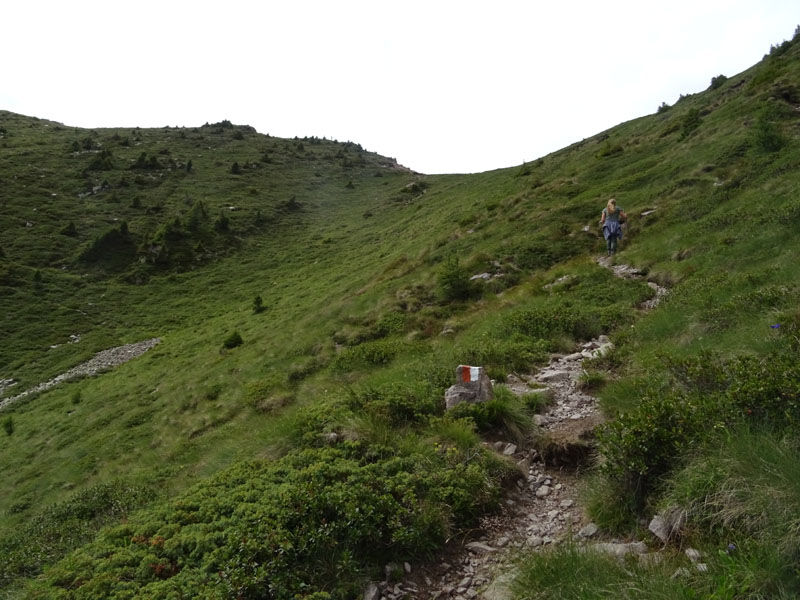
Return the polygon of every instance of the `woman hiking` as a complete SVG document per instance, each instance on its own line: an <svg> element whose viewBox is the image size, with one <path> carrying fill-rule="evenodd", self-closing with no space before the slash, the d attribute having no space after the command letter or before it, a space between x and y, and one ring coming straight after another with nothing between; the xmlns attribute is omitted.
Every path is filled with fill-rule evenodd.
<svg viewBox="0 0 800 600"><path fill-rule="evenodd" d="M615 254L617 250L618 240L622 239L623 233L621 224L625 222L627 218L624 212L621 208L617 207L615 198L611 198L608 202L606 208L603 209L600 222L607 245L608 256Z"/></svg>

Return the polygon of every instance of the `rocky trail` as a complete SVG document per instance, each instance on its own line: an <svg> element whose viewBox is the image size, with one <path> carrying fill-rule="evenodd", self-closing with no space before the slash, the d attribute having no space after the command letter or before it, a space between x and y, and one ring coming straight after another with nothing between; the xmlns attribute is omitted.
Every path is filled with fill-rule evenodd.
<svg viewBox="0 0 800 600"><path fill-rule="evenodd" d="M92 376L122 364L148 351L160 342L160 337L112 348L99 352L91 359L61 374L46 382L42 383L19 394L0 400L0 411L15 402L33 394L45 391L60 383L83 376ZM0 395L15 384L13 380L0 380Z"/></svg>
<svg viewBox="0 0 800 600"><path fill-rule="evenodd" d="M363 595L364 600L397 600L408 598L423 600L509 600L513 570L510 564L514 551L524 548L545 548L558 542L569 532L578 539L595 544L599 549L618 555L633 553L648 557L646 545L642 542L591 542L599 529L588 521L578 503L576 466L581 465L588 456L595 427L604 421L595 398L579 389L579 379L584 372L583 360L603 355L614 347L606 336L598 336L567 355L553 354L548 365L531 374L508 377L505 385L517 395L529 394L545 386L552 395L552 402L544 413L534 418L548 443L537 445L541 450L519 448L511 442L498 441L491 445L498 452L513 459L523 475L517 480L515 488L505 494L500 511L482 519L476 530L467 533L462 539L452 540L438 558L425 565L386 565L384 581L369 584ZM620 278L640 279L644 276L637 269L624 265L614 265L610 258L597 258L598 265L611 269ZM656 294L638 308L644 312L653 309L668 292L665 288L648 281Z"/></svg>

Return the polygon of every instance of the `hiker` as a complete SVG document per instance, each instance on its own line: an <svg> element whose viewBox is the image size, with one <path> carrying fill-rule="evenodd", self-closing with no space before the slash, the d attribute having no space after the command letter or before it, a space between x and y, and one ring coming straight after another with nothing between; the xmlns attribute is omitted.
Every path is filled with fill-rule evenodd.
<svg viewBox="0 0 800 600"><path fill-rule="evenodd" d="M600 222L607 245L608 257L616 253L618 241L622 239L623 233L621 226L627 219L626 213L620 208L616 206L616 198L611 198L608 202L606 208L603 209Z"/></svg>

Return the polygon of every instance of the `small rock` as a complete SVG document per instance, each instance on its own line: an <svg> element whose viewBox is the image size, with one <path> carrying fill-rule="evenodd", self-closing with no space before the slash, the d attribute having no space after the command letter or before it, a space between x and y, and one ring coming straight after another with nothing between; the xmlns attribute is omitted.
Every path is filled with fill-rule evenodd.
<svg viewBox="0 0 800 600"><path fill-rule="evenodd" d="M510 540L507 536L503 536L496 541L496 545L501 548L506 546Z"/></svg>
<svg viewBox="0 0 800 600"><path fill-rule="evenodd" d="M543 382L552 382L568 380L570 377L569 371L561 370L555 371L546 371L539 375L539 380Z"/></svg>
<svg viewBox="0 0 800 600"><path fill-rule="evenodd" d="M563 361L575 361L579 360L584 357L583 356L581 352L575 352L577 353L570 354L564 357Z"/></svg>
<svg viewBox="0 0 800 600"><path fill-rule="evenodd" d="M596 550L607 553L620 558L632 553L637 554L643 554L647 552L647 546L642 542L633 542L629 543L598 543L593 546Z"/></svg>
<svg viewBox="0 0 800 600"><path fill-rule="evenodd" d="M542 545L543 545L544 541L542 540L544 539L539 536L535 535L528 538L527 542L528 546L533 547L538 547Z"/></svg>
<svg viewBox="0 0 800 600"><path fill-rule="evenodd" d="M482 542L471 542L466 545L467 549L474 553L479 554L486 554L490 553L495 552L495 549Z"/></svg>
<svg viewBox="0 0 800 600"><path fill-rule="evenodd" d="M652 552L654 553L643 554L639 555L639 564L644 567L650 567L660 565L664 557L658 552Z"/></svg>
<svg viewBox="0 0 800 600"><path fill-rule="evenodd" d="M370 582L364 591L363 596L363 600L378 600L380 593L378 586L374 583Z"/></svg>
<svg viewBox="0 0 800 600"><path fill-rule="evenodd" d="M685 522L686 514L684 510L674 508L667 511L662 515L657 515L653 518L648 526L649 530L664 543L667 543L672 537L676 536Z"/></svg>
<svg viewBox="0 0 800 600"><path fill-rule="evenodd" d="M693 548L688 548L684 551L686 555L692 563L697 563L701 557L701 553L697 550Z"/></svg>
<svg viewBox="0 0 800 600"><path fill-rule="evenodd" d="M685 568L684 567L680 567L671 575L671 579L676 579L680 577L686 577L690 575L689 571Z"/></svg>
<svg viewBox="0 0 800 600"><path fill-rule="evenodd" d="M460 589L465 589L469 587L472 583L472 577L464 577L459 583L456 587Z"/></svg>
<svg viewBox="0 0 800 600"><path fill-rule="evenodd" d="M703 563L697 563L696 566L697 570L702 573L706 573L708 572L708 568L707 564Z"/></svg>
<svg viewBox="0 0 800 600"><path fill-rule="evenodd" d="M410 563L406 562L404 562L404 570L406 574L410 574L412 570Z"/></svg>
<svg viewBox="0 0 800 600"><path fill-rule="evenodd" d="M551 488L547 485L543 485L537 489L535 494L537 498L543 498L549 495L551 491Z"/></svg>
<svg viewBox="0 0 800 600"><path fill-rule="evenodd" d="M574 502L572 499L565 499L560 502L560 507L563 508L569 508L573 506Z"/></svg>
<svg viewBox="0 0 800 600"><path fill-rule="evenodd" d="M515 453L517 449L516 445L512 443L508 443L505 448L502 452L502 454L506 456L510 456L514 454Z"/></svg>
<svg viewBox="0 0 800 600"><path fill-rule="evenodd" d="M612 343L608 342L608 343L604 344L597 349L596 352L597 356L601 356L600 357L604 356L614 348L614 346Z"/></svg>
<svg viewBox="0 0 800 600"><path fill-rule="evenodd" d="M550 419L543 415L538 414L534 415L533 420L536 425L540 427L546 425L550 422Z"/></svg>

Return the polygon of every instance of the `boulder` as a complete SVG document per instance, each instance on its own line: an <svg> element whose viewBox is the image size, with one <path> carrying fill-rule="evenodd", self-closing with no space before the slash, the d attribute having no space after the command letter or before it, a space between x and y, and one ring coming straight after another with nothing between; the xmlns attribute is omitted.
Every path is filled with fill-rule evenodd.
<svg viewBox="0 0 800 600"><path fill-rule="evenodd" d="M449 387L445 394L446 407L448 410L459 404L466 402L472 403L485 402L494 398L493 390L492 383L483 367L477 367L465 365L459 365L456 369L456 385Z"/></svg>

